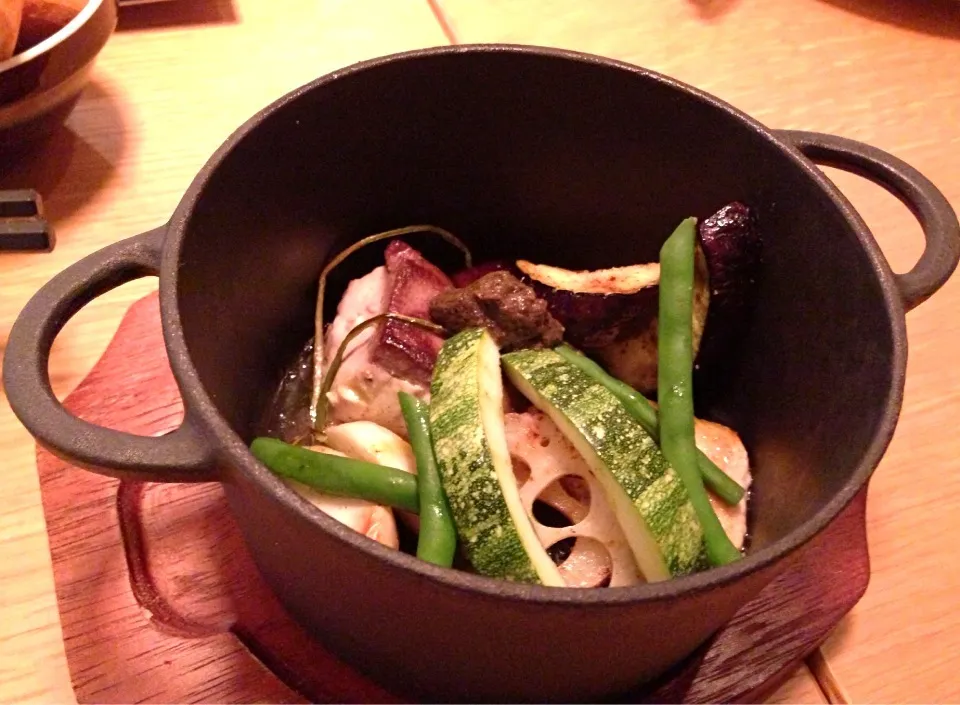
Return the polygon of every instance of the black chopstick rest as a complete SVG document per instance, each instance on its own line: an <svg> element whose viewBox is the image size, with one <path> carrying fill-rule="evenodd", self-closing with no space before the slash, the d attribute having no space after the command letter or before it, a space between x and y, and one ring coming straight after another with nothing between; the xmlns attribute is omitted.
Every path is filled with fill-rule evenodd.
<svg viewBox="0 0 960 705"><path fill-rule="evenodd" d="M55 239L53 231L43 214L42 199L36 191L30 189L0 191L0 251L7 252L15 251L28 252L49 252L54 249Z"/></svg>

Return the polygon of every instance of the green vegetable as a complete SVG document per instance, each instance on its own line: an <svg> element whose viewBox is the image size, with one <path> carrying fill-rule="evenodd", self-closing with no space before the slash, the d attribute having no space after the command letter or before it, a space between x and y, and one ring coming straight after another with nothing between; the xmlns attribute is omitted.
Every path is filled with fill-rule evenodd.
<svg viewBox="0 0 960 705"><path fill-rule="evenodd" d="M590 377L604 386L620 400L629 414L659 443L659 423L658 412L646 398L627 384L609 374L593 360L566 344L563 344L554 349L561 357L580 369ZM745 493L744 489L724 472L709 458L697 449L697 465L704 482L721 500L730 505L739 504Z"/></svg>
<svg viewBox="0 0 960 705"><path fill-rule="evenodd" d="M502 361L509 379L530 401L552 419L585 460L598 480L644 576L649 582L693 572L704 565L702 532L684 486L650 435L628 414L623 405L608 389L549 349L527 349L504 355Z"/></svg>
<svg viewBox="0 0 960 705"><path fill-rule="evenodd" d="M405 392L399 392L399 399L418 470L420 528L417 549L418 558L446 568L452 565L457 543L456 532L447 498L442 485L431 442L427 404Z"/></svg>
<svg viewBox="0 0 960 705"><path fill-rule="evenodd" d="M695 441L693 391L692 385L693 355L692 317L696 234L696 218L688 218L682 222L664 244L660 253L661 274L659 295L658 348L658 385L660 442L664 454L682 480L702 528L707 557L713 565L727 564L740 558L740 554L725 533L709 501L698 467Z"/></svg>
<svg viewBox="0 0 960 705"><path fill-rule="evenodd" d="M556 566L540 543L530 518L523 508L506 440L503 416L503 394L499 352L490 334L482 329L467 329L446 340L436 360L431 388L430 425L434 451L462 547L474 568L482 575L563 587L564 582Z"/></svg>
<svg viewBox="0 0 960 705"><path fill-rule="evenodd" d="M418 482L415 476L404 471L354 459L314 451L303 447L291 445L273 438L259 437L252 442L250 448L254 456L276 474L295 480L327 494L362 499L416 513L419 509Z"/></svg>

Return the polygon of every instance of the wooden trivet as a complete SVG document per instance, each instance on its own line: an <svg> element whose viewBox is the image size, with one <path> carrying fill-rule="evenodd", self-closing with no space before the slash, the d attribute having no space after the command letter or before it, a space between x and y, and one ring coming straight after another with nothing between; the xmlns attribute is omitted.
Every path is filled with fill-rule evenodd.
<svg viewBox="0 0 960 705"><path fill-rule="evenodd" d="M124 482L85 472L38 448L38 465L67 658L75 692L79 703L144 702L397 702L396 698L335 658L290 619L261 579L243 543L219 484L161 484ZM789 568L736 616L711 642L668 677L633 694L636 700L664 702L756 702L773 692L864 594L869 578L863 492L830 527L794 557ZM181 401L166 358L160 327L157 297L155 293L132 305L102 358L65 403L76 415L104 426L144 435L158 435L176 427L182 415Z"/></svg>

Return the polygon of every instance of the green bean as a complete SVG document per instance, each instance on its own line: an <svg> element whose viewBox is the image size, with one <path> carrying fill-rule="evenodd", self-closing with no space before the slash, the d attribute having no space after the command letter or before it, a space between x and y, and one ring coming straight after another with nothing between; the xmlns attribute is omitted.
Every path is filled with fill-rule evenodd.
<svg viewBox="0 0 960 705"><path fill-rule="evenodd" d="M322 492L339 496L362 499L416 513L419 509L418 484L416 476L398 469L335 455L317 452L300 446L294 446L272 438L260 437L252 442L250 448L254 456L276 474L302 483Z"/></svg>
<svg viewBox="0 0 960 705"><path fill-rule="evenodd" d="M693 354L692 313L695 259L696 218L688 218L682 222L664 244L660 253L659 309L658 314L658 391L661 447L665 456L685 485L693 507L702 527L707 557L713 565L727 564L740 558L740 554L725 533L709 500L697 464L694 424L694 411L692 382Z"/></svg>
<svg viewBox="0 0 960 705"><path fill-rule="evenodd" d="M400 404L418 469L419 508L420 524L416 557L443 567L452 566L457 544L457 534L446 495L443 488L431 441L427 404L405 392L399 392Z"/></svg>
<svg viewBox="0 0 960 705"><path fill-rule="evenodd" d="M626 410L658 444L660 436L658 411L644 396L622 381L609 374L598 364L569 345L565 343L555 348L555 352L606 388L620 400ZM708 457L698 449L697 454L697 465L704 482L721 500L730 505L737 505L742 499L746 491L722 470Z"/></svg>

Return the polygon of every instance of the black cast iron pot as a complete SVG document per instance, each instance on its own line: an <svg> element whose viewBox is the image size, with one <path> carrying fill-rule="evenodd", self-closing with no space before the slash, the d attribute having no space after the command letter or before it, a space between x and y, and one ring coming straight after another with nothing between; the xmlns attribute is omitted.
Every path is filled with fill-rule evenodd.
<svg viewBox="0 0 960 705"><path fill-rule="evenodd" d="M788 555L823 529L865 484L892 436L901 403L907 348L904 313L938 290L956 266L960 245L957 220L947 201L926 178L890 155L847 139L809 133L773 132L718 100L668 78L608 59L536 48L465 46L420 51L355 65L299 88L252 118L232 136L201 171L166 226L105 248L53 279L28 304L11 332L3 371L7 392L16 414L44 446L70 461L110 475L156 481L221 481L259 569L293 615L335 651L392 689L442 700L580 700L626 692L689 655L776 575ZM705 216L735 198L756 206L767 237L754 326L703 412L738 429L751 451L755 470L750 555L737 564L669 582L619 589L573 590L518 585L433 567L353 533L300 499L253 458L246 446L281 369L309 337L318 272L327 258L361 235L426 221L457 232L483 258L516 255L567 266L587 267L648 261L682 217ZM164 341L187 411L182 428L162 438L144 438L96 427L66 413L52 394L46 368L51 344L66 320L91 299L126 280L159 274ZM810 160L859 173L894 192L923 224L927 247L914 270L893 275L863 221Z"/></svg>

